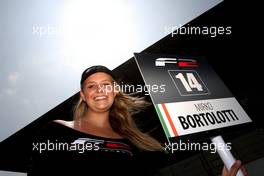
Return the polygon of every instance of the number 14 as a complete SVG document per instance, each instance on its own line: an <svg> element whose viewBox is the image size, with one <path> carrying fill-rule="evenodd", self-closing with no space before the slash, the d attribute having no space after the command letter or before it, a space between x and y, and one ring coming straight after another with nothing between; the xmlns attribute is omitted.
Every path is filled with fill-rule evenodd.
<svg viewBox="0 0 264 176"><path fill-rule="evenodd" d="M181 81L187 92L192 92L192 89L196 88L199 91L203 91L202 85L200 84L199 83L193 74L194 73L186 73L187 81L185 78L182 73L178 73L178 74L174 76Z"/></svg>

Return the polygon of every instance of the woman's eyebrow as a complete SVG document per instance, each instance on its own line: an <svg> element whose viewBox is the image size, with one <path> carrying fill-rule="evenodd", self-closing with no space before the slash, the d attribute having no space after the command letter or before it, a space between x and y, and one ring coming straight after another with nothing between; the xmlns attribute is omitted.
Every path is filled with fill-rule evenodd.
<svg viewBox="0 0 264 176"><path fill-rule="evenodd" d="M100 82L111 82L113 80L105 79L107 80L103 80Z"/></svg>
<svg viewBox="0 0 264 176"><path fill-rule="evenodd" d="M96 83L95 81L88 81L87 84Z"/></svg>

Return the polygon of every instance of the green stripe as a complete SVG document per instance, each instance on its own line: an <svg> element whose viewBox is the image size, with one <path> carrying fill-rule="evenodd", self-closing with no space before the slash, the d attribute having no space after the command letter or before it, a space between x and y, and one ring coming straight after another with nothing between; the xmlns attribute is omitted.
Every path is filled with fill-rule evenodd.
<svg viewBox="0 0 264 176"><path fill-rule="evenodd" d="M170 138L171 137L165 122L158 106L159 105L154 105L155 108L161 123L167 137L168 138Z"/></svg>

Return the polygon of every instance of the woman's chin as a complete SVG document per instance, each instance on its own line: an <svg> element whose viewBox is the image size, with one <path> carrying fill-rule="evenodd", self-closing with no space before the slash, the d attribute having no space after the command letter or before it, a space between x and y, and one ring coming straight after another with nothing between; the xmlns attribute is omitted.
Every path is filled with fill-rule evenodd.
<svg viewBox="0 0 264 176"><path fill-rule="evenodd" d="M101 106L97 106L96 109L97 112L104 112L109 110L110 108L110 106L108 105L99 105Z"/></svg>

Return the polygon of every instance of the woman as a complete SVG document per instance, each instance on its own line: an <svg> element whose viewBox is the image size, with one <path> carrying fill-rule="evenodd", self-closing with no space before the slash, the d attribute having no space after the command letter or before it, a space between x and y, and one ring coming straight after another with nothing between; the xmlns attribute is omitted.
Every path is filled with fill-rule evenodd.
<svg viewBox="0 0 264 176"><path fill-rule="evenodd" d="M107 68L103 66L93 66L82 72L81 83L80 98L74 110L74 117L73 121L56 120L45 127L38 135L39 143L45 146L40 153L40 149L36 150L33 155L33 167L32 174L43 174L68 173L73 172L77 175L87 171L90 174L102 175L104 174L113 175L152 175L158 167L157 163L162 159L161 155L163 149L160 143L150 136L142 132L138 129L131 116L135 112L140 110L148 104L141 98L134 97L126 94L114 88L115 81L112 72ZM237 167L228 172L226 169L222 172L224 176L231 176ZM152 152L146 157L146 151ZM48 150L48 146L52 146L52 150ZM60 148L57 146L65 146Z"/></svg>
<svg viewBox="0 0 264 176"><path fill-rule="evenodd" d="M115 80L113 78L112 72L107 68L103 66L94 66L85 70L82 75L81 82L80 99L75 109L74 117L74 121L69 122L61 121L57 121L57 122L81 131L99 136L111 138L126 138L139 148L152 151L161 150L162 146L154 139L148 135L139 131L131 117L131 113L145 107L147 103L142 99L130 96L123 93L114 87Z"/></svg>

